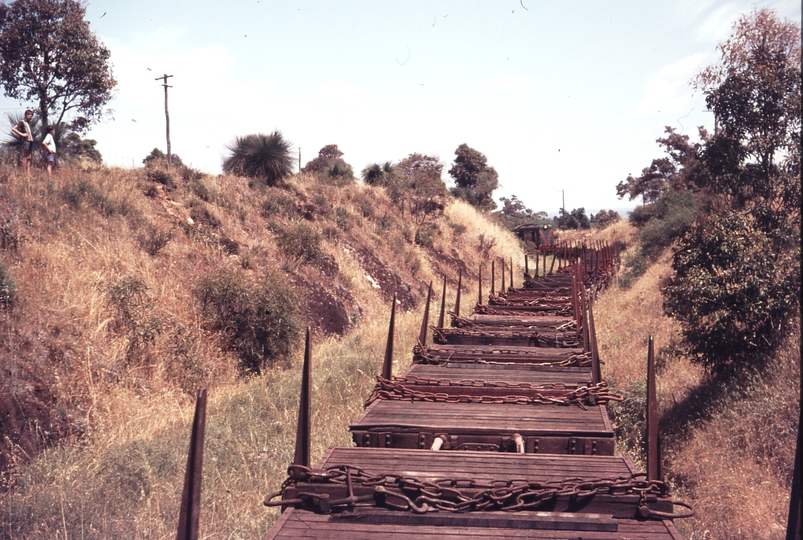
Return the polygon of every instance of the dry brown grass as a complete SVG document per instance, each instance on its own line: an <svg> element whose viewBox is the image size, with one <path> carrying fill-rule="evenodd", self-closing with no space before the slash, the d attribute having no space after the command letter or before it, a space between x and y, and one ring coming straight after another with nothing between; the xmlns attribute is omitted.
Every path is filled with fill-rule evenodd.
<svg viewBox="0 0 803 540"><path fill-rule="evenodd" d="M344 336L314 335L314 460L332 444L350 444L346 425L357 416L378 372L384 349L392 288L375 288L367 274L388 271L416 309L398 313L396 365L400 371L410 360L411 338L417 335L426 284L435 280L434 310L437 314L441 275L446 273L451 287L446 307L452 308L458 268L478 265L477 235L484 232L497 238L491 256L521 259L515 238L494 226L484 229L482 216L466 208L473 237L464 245L451 245L456 230L444 218L430 248L413 245L413 233L382 191L357 184L336 188L310 176L294 176L287 189L250 187L243 179L221 176L189 180L176 176L174 190L147 180L145 172L102 169L87 172L64 170L52 181L40 177L26 183L14 170L0 169L0 215L4 236L18 235L18 248L0 252L0 257L19 285L13 310L0 310L3 340L0 361L8 377L0 381L4 394L35 397L30 409L44 411L41 417L23 417L28 440L3 440L3 455L17 465L3 481L10 490L0 495L0 536L10 538L162 538L174 535L195 388L205 384L210 390L201 532L205 538L254 538L264 534L278 514L261 506L262 497L279 486L291 457L296 418L299 352L292 355L287 366L270 367L260 377L241 378L235 353L223 349L221 336L207 330L193 291L201 276L228 267L256 275L277 267L291 274L301 288L320 286L346 300L356 322ZM270 219L285 228L301 222L322 236L321 250L338 265L334 272L286 259L268 231ZM124 319L110 302L109 288L138 281L148 292L129 305ZM139 239L149 226L173 233L169 241L149 256ZM474 295L472 280L466 276L464 294ZM266 216L263 200L279 201ZM369 272L363 264L368 253L373 265ZM160 331L148 334L156 320Z"/></svg>
<svg viewBox="0 0 803 540"><path fill-rule="evenodd" d="M625 291L614 283L600 297L594 307L604 375L616 390L623 392L627 398L624 404L611 407L618 438L617 451L628 455L643 470L644 397L646 376L647 338L654 335L658 368L657 386L662 426L670 432L663 440L665 474L673 487L675 498L694 504L697 513L694 518L675 521L686 538L709 539L749 538L775 539L784 537L800 407L800 348L799 333L791 337L764 373L727 384L710 380L699 366L692 364L682 353L682 338L678 324L662 314L660 287L672 273L668 251Z"/></svg>

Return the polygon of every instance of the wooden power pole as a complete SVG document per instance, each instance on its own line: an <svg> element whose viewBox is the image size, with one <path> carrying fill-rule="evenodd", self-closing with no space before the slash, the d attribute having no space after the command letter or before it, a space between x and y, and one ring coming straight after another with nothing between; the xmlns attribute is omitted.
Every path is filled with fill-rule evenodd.
<svg viewBox="0 0 803 540"><path fill-rule="evenodd" d="M169 116L168 107L168 88L172 86L167 85L167 79L174 76L165 74L164 75L155 79L156 80L163 80L163 84L165 95L165 105L166 127L167 160L168 166L168 170L170 169L172 161L171 145L170 138Z"/></svg>

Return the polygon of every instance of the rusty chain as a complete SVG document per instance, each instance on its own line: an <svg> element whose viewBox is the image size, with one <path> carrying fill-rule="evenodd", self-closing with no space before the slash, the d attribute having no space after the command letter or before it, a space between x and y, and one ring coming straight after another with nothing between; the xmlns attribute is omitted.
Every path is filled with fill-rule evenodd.
<svg viewBox="0 0 803 540"><path fill-rule="evenodd" d="M512 310L508 310L502 309L496 305L488 304L477 304L474 309L474 313L479 314L488 314L503 315L522 316L522 311L526 312L528 316L570 316L572 313L572 308L571 304L566 305L559 308L551 309L545 309L540 311Z"/></svg>
<svg viewBox="0 0 803 540"><path fill-rule="evenodd" d="M262 503L266 506L276 506L302 508L325 514L357 506L373 506L422 514L436 511L459 512L482 511L511 511L536 510L561 496L574 497L587 497L599 494L612 496L639 495L638 514L645 519L668 519L688 517L694 514L692 507L686 503L670 501L675 504L688 508L690 512L679 514L654 511L647 504L648 495L666 499L670 489L665 482L645 479L644 473L612 478L570 478L558 481L538 482L524 479L481 481L462 478L444 478L431 481L395 474L370 474L359 468L341 464L320 470L294 464L288 468L288 477L284 482L280 491L268 495ZM301 483L346 485L345 497L333 500L327 493L299 492L295 498L273 501L289 487ZM373 489L373 493L355 496L353 490L355 485Z"/></svg>
<svg viewBox="0 0 803 540"><path fill-rule="evenodd" d="M448 403L514 404L529 405L575 405L586 411L586 405L606 404L610 401L622 401L623 397L619 394L611 393L606 382L570 389L561 384L550 384L536 385L529 383L513 383L505 381L467 380L453 381L449 379L425 379L413 375L405 377L395 377L391 380L377 375L377 383L365 404L366 407L378 400L401 400ZM533 395L512 394L504 396L492 396L488 395L474 396L466 394L451 394L444 392L431 392L416 390L415 385L425 385L452 388L478 387L487 388L508 388L514 391L532 391ZM539 391L554 390L564 389L564 395L557 397L545 396Z"/></svg>
<svg viewBox="0 0 803 540"><path fill-rule="evenodd" d="M507 361L491 360L482 357L482 355L495 356L500 356L482 351L480 355L476 355L476 359L457 359L453 360L453 356L458 352L450 350L447 358L440 358L430 352L432 350L419 344L414 346L413 350L414 354L414 361L417 363L433 365L451 363L468 363L489 364L512 365L520 363ZM528 365L548 366L559 367L590 367L592 363L591 353L583 353L573 353L570 357L563 360L545 361L527 361Z"/></svg>
<svg viewBox="0 0 803 540"><path fill-rule="evenodd" d="M480 337L506 339L511 337L528 338L531 344L529 346L537 347L538 346L561 347L566 348L580 346L575 332L563 333L559 331L546 333L536 330L527 333L525 329L533 327L512 327L509 331L511 335L505 335L505 330L468 330L460 328L441 328L430 325L430 327L433 331L433 340L443 344L448 343L448 335L455 336Z"/></svg>
<svg viewBox="0 0 803 540"><path fill-rule="evenodd" d="M572 330L576 330L576 321L572 319L562 324L556 325L551 325L547 327L532 325L521 324L519 325L507 325L501 324L497 326L509 326L512 328L541 328L553 330L557 332ZM451 311L447 313L452 317L452 327L459 328L469 328L476 327L480 329L487 325L465 317L460 317ZM430 326L430 328L439 328L434 326Z"/></svg>

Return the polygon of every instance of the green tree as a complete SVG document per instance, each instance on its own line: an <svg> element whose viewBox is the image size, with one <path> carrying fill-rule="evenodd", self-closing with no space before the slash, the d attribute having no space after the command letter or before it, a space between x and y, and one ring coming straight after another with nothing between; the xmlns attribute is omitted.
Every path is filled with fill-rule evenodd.
<svg viewBox="0 0 803 540"><path fill-rule="evenodd" d="M697 181L706 193L708 212L680 240L672 259L676 275L665 291L664 310L682 323L683 332L696 359L715 373L761 363L786 334L787 321L799 307L800 269L800 28L796 23L778 20L772 10L761 9L735 22L733 35L719 47L722 62L704 69L692 82L704 95L716 118L716 132L702 148L701 159L705 172Z"/></svg>
<svg viewBox="0 0 803 540"><path fill-rule="evenodd" d="M388 193L391 199L400 209L403 216L406 212L418 227L432 220L443 213L448 192L441 177L443 164L438 157L413 153L398 163L398 169L402 172L388 185Z"/></svg>
<svg viewBox="0 0 803 540"><path fill-rule="evenodd" d="M542 211L536 212L529 208L514 194L510 199L503 197L499 199L502 204L502 208L498 211L493 213L494 217L507 228L512 229L519 225L528 224L545 224L550 223L547 213Z"/></svg>
<svg viewBox="0 0 803 540"><path fill-rule="evenodd" d="M268 135L262 134L254 134L243 137L237 137L234 143L227 148L232 154L223 161L223 171L228 174L233 174L263 180L269 185L276 185L293 173L294 162L290 151L292 144L284 138L280 131L275 131Z"/></svg>
<svg viewBox="0 0 803 540"><path fill-rule="evenodd" d="M60 156L65 159L71 162L89 162L97 164L102 163L102 155L95 147L97 143L94 139L82 139L77 133L71 132L61 140L61 145L57 140L57 149ZM174 159L178 156L173 156Z"/></svg>
<svg viewBox="0 0 803 540"><path fill-rule="evenodd" d="M88 22L84 20L85 7L77 0L16 0L9 4L0 4L0 75L6 96L25 102L37 103L42 118L43 132L47 133L50 125L61 125L68 114L75 114L71 124L73 130L82 131L105 114L104 107L112 97L116 83L109 60L110 53L91 31Z"/></svg>
<svg viewBox="0 0 803 540"><path fill-rule="evenodd" d="M452 190L452 195L465 200L474 206L482 210L493 211L497 206L492 197L493 192L498 186L498 175L494 168L487 165L487 159L485 155L465 144L461 144L455 152L456 156L452 168L448 171L454 180L456 185Z"/></svg>
<svg viewBox="0 0 803 540"><path fill-rule="evenodd" d="M167 155L158 148L154 148L149 155L144 158L141 162L147 167L154 167L158 166L163 168L167 168ZM174 167L183 167L184 165L180 157L177 154L171 153L171 160Z"/></svg>
<svg viewBox="0 0 803 540"><path fill-rule="evenodd" d="M714 372L725 373L753 365L761 365L771 350L778 345L789 329L790 316L799 306L800 279L799 252L795 250L776 251L766 248L772 241L750 213L725 209L709 215L707 219L687 233L681 240L674 256L673 264L676 274L665 289L664 312L680 321L694 360Z"/></svg>
<svg viewBox="0 0 803 540"><path fill-rule="evenodd" d="M703 169L699 156L702 149L702 143L691 143L689 135L682 135L676 132L673 127L665 127L666 136L655 141L664 148L667 156L654 159L649 167L644 168L640 176L636 177L629 175L627 179L617 184L617 195L621 199L627 195L630 201L641 196L645 204L656 202L668 189L696 189L701 180ZM700 139L704 142L711 138L705 129L700 126L699 131Z"/></svg>
<svg viewBox="0 0 803 540"><path fill-rule="evenodd" d="M561 229L588 229L591 225L589 218L583 207L566 212L564 209L560 209L559 215L553 218L557 227Z"/></svg>
<svg viewBox="0 0 803 540"><path fill-rule="evenodd" d="M712 191L727 196L734 208L744 208L765 214L764 219L777 219L776 213L794 212L798 217L800 208L799 175L791 179L788 174L790 161L799 163L801 116L801 55L800 26L792 22L779 20L770 9L761 9L742 17L734 24L734 31L730 38L718 47L721 53L721 63L710 66L701 71L693 81L693 85L705 95L708 106L714 113L717 131L705 149L705 159L711 171L706 186Z"/></svg>
<svg viewBox="0 0 803 540"><path fill-rule="evenodd" d="M590 222L593 227L600 228L604 228L617 222L622 218L617 211L610 209L612 210L601 210L595 215L590 215Z"/></svg>
<svg viewBox="0 0 803 540"><path fill-rule="evenodd" d="M342 158L343 154L336 144L329 144L320 149L317 157L307 163L301 170L302 172L315 173L326 172L330 168L332 161Z"/></svg>

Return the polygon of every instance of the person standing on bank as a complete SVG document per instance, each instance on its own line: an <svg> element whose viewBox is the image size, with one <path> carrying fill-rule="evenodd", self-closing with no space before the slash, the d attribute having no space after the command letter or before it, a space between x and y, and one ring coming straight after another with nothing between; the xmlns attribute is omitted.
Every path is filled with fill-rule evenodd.
<svg viewBox="0 0 803 540"><path fill-rule="evenodd" d="M12 127L12 131L14 134L22 139L22 144L21 157L23 172L28 176L30 176L30 169L32 156L33 144L34 141L32 131L29 124L33 118L33 112L30 110L25 110L24 120L20 121L16 126Z"/></svg>
<svg viewBox="0 0 803 540"><path fill-rule="evenodd" d="M55 162L56 148L55 139L54 141L55 127L50 125L49 131L44 140L43 145L46 150L46 156L47 172L49 177L53 176L52 175L52 168Z"/></svg>

